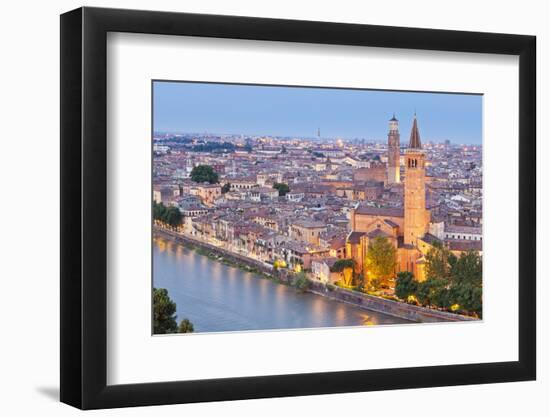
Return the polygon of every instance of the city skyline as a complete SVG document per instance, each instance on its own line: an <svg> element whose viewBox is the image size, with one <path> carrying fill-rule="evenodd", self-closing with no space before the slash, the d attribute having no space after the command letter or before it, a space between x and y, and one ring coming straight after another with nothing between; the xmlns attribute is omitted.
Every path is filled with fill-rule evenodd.
<svg viewBox="0 0 550 417"><path fill-rule="evenodd" d="M401 134L405 137L409 134L415 111L423 132L423 140L441 142L447 139L456 144L480 145L482 141L482 96L469 94L410 92L304 87L291 87L206 83L155 81L153 91L153 122L155 132L206 132L220 134L270 135L284 137L316 137L318 128L321 132L321 138L337 138L348 139L363 138L369 140L384 141L387 135L387 121L394 113L399 120Z"/></svg>

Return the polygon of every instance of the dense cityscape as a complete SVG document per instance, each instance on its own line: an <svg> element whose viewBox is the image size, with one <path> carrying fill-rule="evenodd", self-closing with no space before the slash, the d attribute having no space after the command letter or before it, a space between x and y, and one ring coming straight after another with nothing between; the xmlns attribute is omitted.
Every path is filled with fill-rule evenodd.
<svg viewBox="0 0 550 417"><path fill-rule="evenodd" d="M421 141L419 124L416 115L407 140L400 140L399 123L395 115L389 121L388 136L382 140L325 138L318 128L312 137L281 137L260 135L155 132L153 140L153 192L155 227L204 245L258 263L266 268L304 277L311 283L339 287L419 305L436 306L448 311L481 314L481 307L470 299L481 299L482 211L482 147L478 145L460 145L445 139ZM464 292L464 287L454 291L451 284L436 284L447 275L453 283L452 270L461 268L460 261L465 265L475 263L479 268L479 283L468 289L468 296L452 296ZM429 288L419 289L422 282L430 282Z"/></svg>

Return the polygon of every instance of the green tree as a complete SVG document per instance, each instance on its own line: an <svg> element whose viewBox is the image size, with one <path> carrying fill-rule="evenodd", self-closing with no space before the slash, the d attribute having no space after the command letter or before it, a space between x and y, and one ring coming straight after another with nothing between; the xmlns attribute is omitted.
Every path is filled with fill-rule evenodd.
<svg viewBox="0 0 550 417"><path fill-rule="evenodd" d="M376 279L380 280L380 286L387 286L389 279L393 277L396 263L396 250L393 244L386 238L378 235L376 238L370 241L365 261L366 270L369 281Z"/></svg>
<svg viewBox="0 0 550 417"><path fill-rule="evenodd" d="M172 206L166 207L162 202L160 203L153 202L153 219L160 221L173 227L176 227L181 224L182 216L180 210L176 207Z"/></svg>
<svg viewBox="0 0 550 417"><path fill-rule="evenodd" d="M331 268L330 267L331 272L339 272L343 283L347 286L351 286L354 276L355 261L352 259L340 259L334 263ZM348 270L345 272L343 271Z"/></svg>
<svg viewBox="0 0 550 417"><path fill-rule="evenodd" d="M289 186L285 183L274 183L273 188L278 190L279 192L279 196L283 196L287 194L290 190Z"/></svg>
<svg viewBox="0 0 550 417"><path fill-rule="evenodd" d="M444 309L448 309L454 304L453 291L445 285L445 282L443 282L438 285L434 286L431 295L431 304Z"/></svg>
<svg viewBox="0 0 550 417"><path fill-rule="evenodd" d="M173 227L178 227L181 223L182 216L180 211L177 207L171 206L166 209L164 217L164 222Z"/></svg>
<svg viewBox="0 0 550 417"><path fill-rule="evenodd" d="M198 183L202 183L207 182L211 184L218 183L219 181L219 176L210 165L198 165L192 169L190 176L193 181Z"/></svg>
<svg viewBox="0 0 550 417"><path fill-rule="evenodd" d="M457 256L452 253L451 252L448 258L449 265L450 269L450 274L452 274L452 271L456 264L456 263L458 260Z"/></svg>
<svg viewBox="0 0 550 417"><path fill-rule="evenodd" d="M293 286L298 289L303 291L303 290L307 289L309 282L306 276L306 275L303 271L296 274L293 280Z"/></svg>
<svg viewBox="0 0 550 417"><path fill-rule="evenodd" d="M428 278L427 280L418 283L417 286L416 297L421 304L427 306L433 305L436 306L441 306L437 304L444 301L445 305L440 307L446 307L449 301L447 293L448 291L446 287L447 285L447 281L443 279L433 278Z"/></svg>
<svg viewBox="0 0 550 417"><path fill-rule="evenodd" d="M451 270L451 290L452 304L457 304L460 309L476 313L480 318L482 315L482 258L476 251L470 251L461 253L460 257L450 260Z"/></svg>
<svg viewBox="0 0 550 417"><path fill-rule="evenodd" d="M459 310L475 313L478 317L482 317L482 257L475 251L464 252L457 257L441 246L436 246L427 254L427 280L423 282L417 282L411 279L413 275L407 276L403 273L398 274L395 291L397 297L405 299L410 295L414 295L421 305L433 306L454 311Z"/></svg>
<svg viewBox="0 0 550 417"><path fill-rule="evenodd" d="M426 255L426 278L448 278L450 274L450 268L449 261L450 251L439 242L434 242L433 246Z"/></svg>
<svg viewBox="0 0 550 417"><path fill-rule="evenodd" d="M346 268L354 268L356 262L352 259L339 259L334 263L330 269L331 272L341 272Z"/></svg>
<svg viewBox="0 0 550 417"><path fill-rule="evenodd" d="M405 300L410 296L416 294L418 287L418 283L411 272L406 271L404 272L399 272L397 275L395 290L395 295L399 298Z"/></svg>
<svg viewBox="0 0 550 417"><path fill-rule="evenodd" d="M482 315L482 287L476 286L466 283L462 283L453 285L452 290L451 288L453 304L455 303L458 304L459 308L472 312L476 313L480 318Z"/></svg>
<svg viewBox="0 0 550 417"><path fill-rule="evenodd" d="M221 189L221 193L224 194L230 191L231 187L231 184L228 182L224 184Z"/></svg>
<svg viewBox="0 0 550 417"><path fill-rule="evenodd" d="M474 251L462 252L460 257L451 263L451 278L454 283L461 284L470 284L473 286L481 286L482 282L482 260L479 254Z"/></svg>
<svg viewBox="0 0 550 417"><path fill-rule="evenodd" d="M194 332L194 326L192 322L189 319L185 318L180 322L180 323L178 327L178 332L181 333L190 333Z"/></svg>
<svg viewBox="0 0 550 417"><path fill-rule="evenodd" d="M166 209L167 209L162 202L159 203L153 202L153 218L156 220L164 221L166 213Z"/></svg>
<svg viewBox="0 0 550 417"><path fill-rule="evenodd" d="M158 334L175 333L178 328L176 320L176 304L170 298L166 289L162 288L153 288L153 328L154 334Z"/></svg>

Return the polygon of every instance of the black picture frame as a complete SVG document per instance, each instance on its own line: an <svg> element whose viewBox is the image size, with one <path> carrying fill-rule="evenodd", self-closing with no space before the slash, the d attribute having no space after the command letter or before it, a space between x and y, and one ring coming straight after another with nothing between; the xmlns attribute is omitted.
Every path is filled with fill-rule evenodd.
<svg viewBox="0 0 550 417"><path fill-rule="evenodd" d="M61 15L61 307L61 401L81 409L89 409L290 396L534 380L536 376L536 93L536 38L532 36L288 20L163 12L92 8L84 7ZM519 361L506 362L265 376L108 386L106 382L107 368L107 179L106 41L108 32L120 32L328 44L514 55L519 56L519 294Z"/></svg>

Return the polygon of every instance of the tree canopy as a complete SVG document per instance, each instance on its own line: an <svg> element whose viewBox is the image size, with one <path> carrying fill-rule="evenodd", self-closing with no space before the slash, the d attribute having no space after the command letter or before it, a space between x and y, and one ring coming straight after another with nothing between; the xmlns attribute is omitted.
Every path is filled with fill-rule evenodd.
<svg viewBox="0 0 550 417"><path fill-rule="evenodd" d="M302 270L301 272L297 273L294 278L292 283L294 287L298 289L303 291L303 290L307 289L309 282L306 275Z"/></svg>
<svg viewBox="0 0 550 417"><path fill-rule="evenodd" d="M449 250L440 243L435 241L432 249L430 249L426 256L426 274L427 278L448 278L450 273L449 256L451 255Z"/></svg>
<svg viewBox="0 0 550 417"><path fill-rule="evenodd" d="M395 291L395 295L400 298L406 300L410 296L416 294L418 282L414 278L413 274L407 271L403 271L398 273L396 282Z"/></svg>
<svg viewBox="0 0 550 417"><path fill-rule="evenodd" d="M393 277L396 264L396 256L397 252L393 244L386 238L381 236L380 236L378 236L369 242L369 246L365 260L366 269L369 280L379 280L380 285L387 285L389 279Z"/></svg>
<svg viewBox="0 0 550 417"><path fill-rule="evenodd" d="M358 278L354 272L355 262L353 259L338 259L332 266L329 271L333 272L340 273L341 281L346 287L350 287L353 283L354 279ZM363 284L362 283L357 284Z"/></svg>
<svg viewBox="0 0 550 417"><path fill-rule="evenodd" d="M167 289L163 288L153 288L153 333L156 334L181 333L190 333L194 331L194 327L192 322L186 318L183 319L178 326L177 321L176 309L177 307L175 302L173 302L169 296Z"/></svg>
<svg viewBox="0 0 550 417"><path fill-rule="evenodd" d="M230 191L231 187L231 184L228 182L224 184L221 188L221 193L224 194Z"/></svg>
<svg viewBox="0 0 550 417"><path fill-rule="evenodd" d="M456 304L469 311L473 311L477 313L481 316L482 308L482 260L478 253L473 251L469 251L461 254L458 258L454 257L450 257L451 273L451 288Z"/></svg>
<svg viewBox="0 0 550 417"><path fill-rule="evenodd" d="M455 283L467 284L475 286L481 286L482 280L482 260L478 253L473 251L469 251L461 254L459 258L453 256L449 258L450 270L450 276L454 284Z"/></svg>
<svg viewBox="0 0 550 417"><path fill-rule="evenodd" d="M198 183L202 183L207 182L211 184L218 183L219 181L219 176L210 165L198 165L192 169L190 176L193 181Z"/></svg>
<svg viewBox="0 0 550 417"><path fill-rule="evenodd" d="M153 322L154 334L159 334L174 333L177 331L178 327L176 320L176 304L170 298L166 289L162 288L153 288Z"/></svg>
<svg viewBox="0 0 550 417"><path fill-rule="evenodd" d="M153 219L160 221L173 227L176 227L181 224L182 216L180 210L176 207L172 206L166 207L162 202L160 203L153 202Z"/></svg>
<svg viewBox="0 0 550 417"><path fill-rule="evenodd" d="M178 327L178 332L181 333L190 333L194 332L194 326L190 321L189 319L185 318L180 323Z"/></svg>
<svg viewBox="0 0 550 417"><path fill-rule="evenodd" d="M346 268L354 268L356 262L352 259L338 259L333 265L330 269L331 272L341 272Z"/></svg>
<svg viewBox="0 0 550 417"><path fill-rule="evenodd" d="M461 310L476 313L480 318L482 314L482 258L476 251L463 252L457 257L441 245L435 245L426 256L427 279L422 282L413 281L412 274L405 272L399 273L396 280L395 295L402 299L406 299L410 296L414 296L421 305L434 306L441 308L454 310Z"/></svg>
<svg viewBox="0 0 550 417"><path fill-rule="evenodd" d="M216 142L206 142L204 143L200 143L192 145L189 148L190 151L195 152L200 152L221 153L230 153L234 152L235 145L229 142L224 142L220 143Z"/></svg>
<svg viewBox="0 0 550 417"><path fill-rule="evenodd" d="M418 301L423 305L433 305L439 307L446 308L450 307L451 298L446 283L448 282L444 279L438 278L428 278L427 280L418 283L417 290L415 295Z"/></svg>
<svg viewBox="0 0 550 417"><path fill-rule="evenodd" d="M279 192L279 196L283 196L287 194L290 190L289 186L285 183L274 183L273 186L273 188L278 190Z"/></svg>

